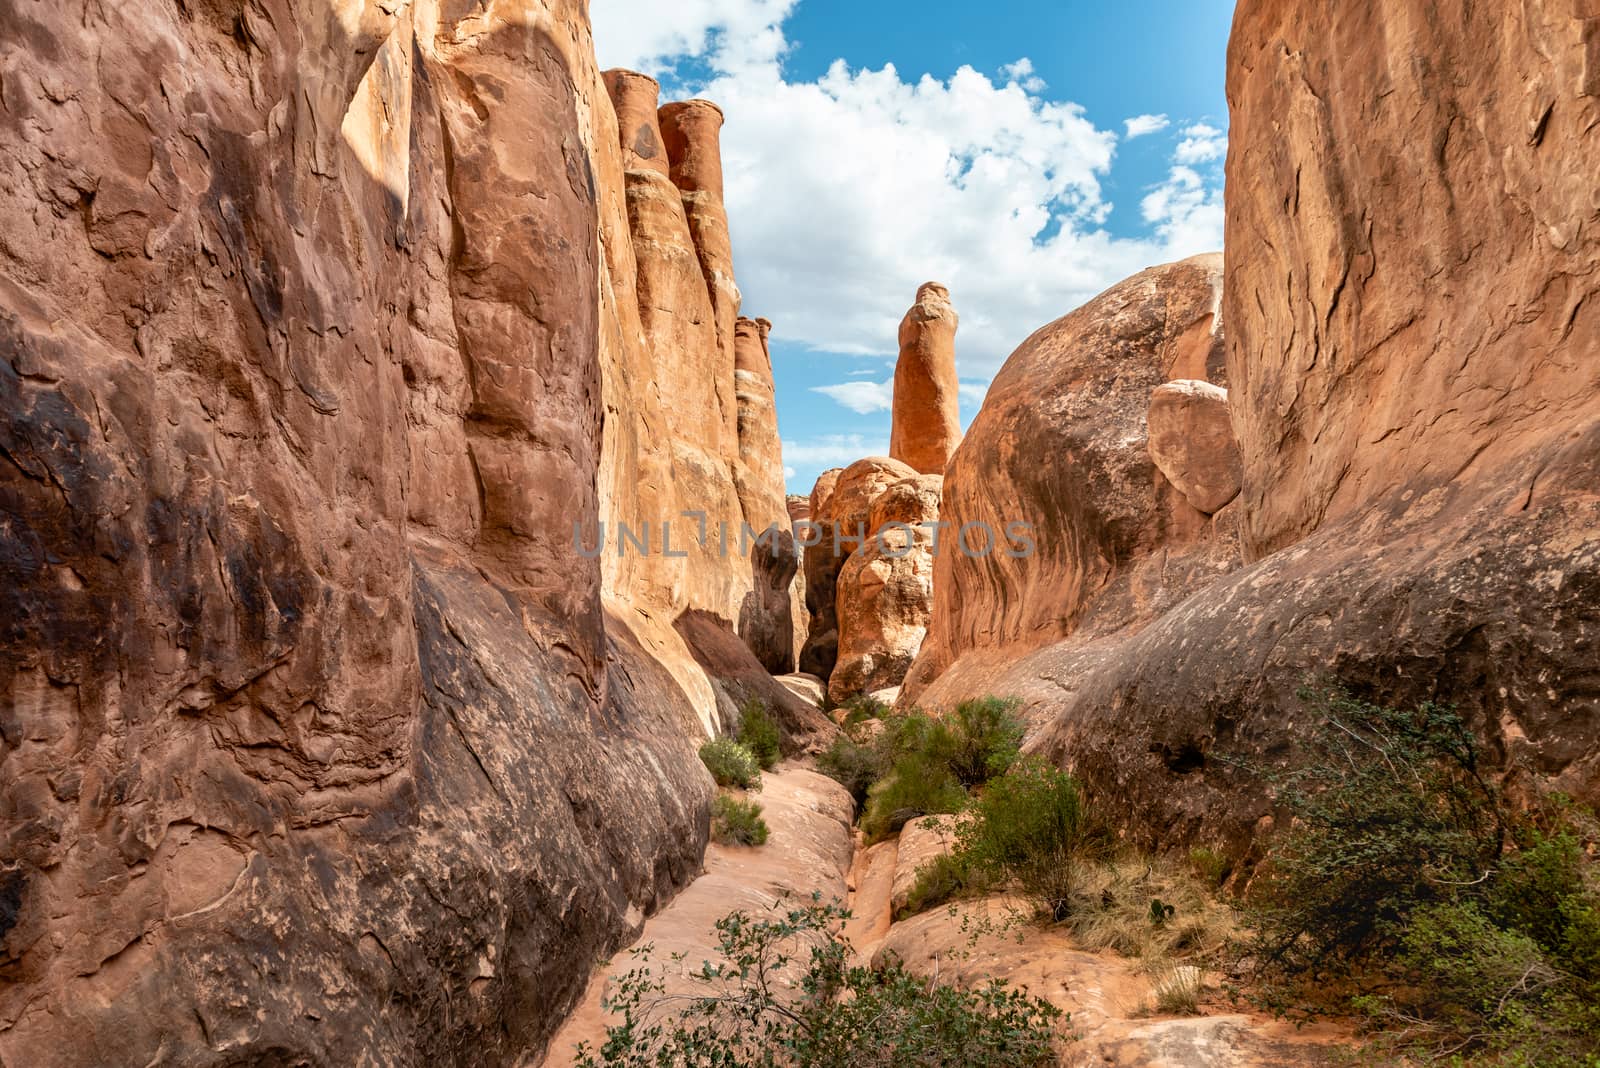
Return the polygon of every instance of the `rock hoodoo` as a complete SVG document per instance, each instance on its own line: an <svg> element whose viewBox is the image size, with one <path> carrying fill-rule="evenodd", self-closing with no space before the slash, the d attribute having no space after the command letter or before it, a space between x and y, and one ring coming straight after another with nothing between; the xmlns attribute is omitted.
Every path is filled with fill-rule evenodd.
<svg viewBox="0 0 1600 1068"><path fill-rule="evenodd" d="M838 576L849 557L870 535L868 524L872 504L887 487L917 475L907 464L885 457L870 457L838 472L829 471L819 478L812 497L813 542L803 550L810 630L798 669L825 679L831 675L838 656L839 639L837 606Z"/></svg>
<svg viewBox="0 0 1600 1068"><path fill-rule="evenodd" d="M867 525L870 539L847 558L837 578L838 660L828 685L832 699L840 704L856 695L878 693L899 687L921 647L932 609L935 530L932 524L938 522L942 476L922 475L893 484L881 492L871 505Z"/></svg>
<svg viewBox="0 0 1600 1068"><path fill-rule="evenodd" d="M945 287L932 281L921 286L916 301L899 328L899 353L894 380L890 456L925 474L941 474L960 441L959 385L955 357L955 339L959 319Z"/></svg>

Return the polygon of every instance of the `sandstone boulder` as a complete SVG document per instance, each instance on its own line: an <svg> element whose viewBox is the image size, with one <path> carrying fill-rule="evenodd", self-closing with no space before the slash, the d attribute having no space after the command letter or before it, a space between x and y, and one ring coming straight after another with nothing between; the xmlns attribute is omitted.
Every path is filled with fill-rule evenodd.
<svg viewBox="0 0 1600 1068"><path fill-rule="evenodd" d="M940 551L935 566L935 603L927 642L906 690L910 699L966 652L977 649L992 664L996 649L1036 647L1094 625L1112 629L1149 618L1184 597L1197 583L1231 567L1226 521L1210 521L1162 476L1152 461L1147 436L1150 393L1176 373L1221 366L1217 309L1222 281L1222 258L1213 254L1150 270L1124 282L1028 339L1005 364L945 474L942 516L952 538L968 527L990 533L996 544L990 553Z"/></svg>
<svg viewBox="0 0 1600 1068"><path fill-rule="evenodd" d="M1165 383L1152 392L1148 414L1150 456L1160 471L1185 497L1195 509L1210 516L1231 502L1240 492L1242 471L1238 445L1233 433L1226 390L1205 381L1181 380Z"/></svg>
<svg viewBox="0 0 1600 1068"><path fill-rule="evenodd" d="M867 537L871 506L881 492L892 484L916 476L917 472L905 464L883 456L864 459L837 473L825 472L813 492L811 543L804 551L810 631L799 669L828 679L837 659L838 635L837 600L837 576L851 554Z"/></svg>
<svg viewBox="0 0 1600 1068"><path fill-rule="evenodd" d="M839 634L838 661L829 684L830 697L839 704L853 697L899 687L922 645L931 612L933 560L942 481L939 475L921 475L896 483L881 492L870 506L866 528L870 540L851 555L838 576L836 596Z"/></svg>
<svg viewBox="0 0 1600 1068"><path fill-rule="evenodd" d="M955 338L959 319L945 287L932 281L921 286L916 301L903 320L899 330L900 352L895 371L890 455L925 474L942 474L961 437L958 381L955 356Z"/></svg>

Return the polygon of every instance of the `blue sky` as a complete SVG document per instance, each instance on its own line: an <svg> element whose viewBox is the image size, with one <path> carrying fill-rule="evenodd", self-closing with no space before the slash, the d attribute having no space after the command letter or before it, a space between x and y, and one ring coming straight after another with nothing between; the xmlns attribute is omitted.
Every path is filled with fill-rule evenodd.
<svg viewBox="0 0 1600 1068"><path fill-rule="evenodd" d="M1221 165L1227 118L1222 85L1232 0L1146 0L1132 5L1061 0L980 5L932 0L592 0L601 64L645 70L662 78L665 98L708 97L729 115L723 137L736 266L747 314L774 319L774 366L790 493L807 493L819 472L886 448L896 324L924 280L945 282L963 319L957 345L965 421L975 414L984 387L1011 350L1032 332L1142 267L1221 247Z"/></svg>

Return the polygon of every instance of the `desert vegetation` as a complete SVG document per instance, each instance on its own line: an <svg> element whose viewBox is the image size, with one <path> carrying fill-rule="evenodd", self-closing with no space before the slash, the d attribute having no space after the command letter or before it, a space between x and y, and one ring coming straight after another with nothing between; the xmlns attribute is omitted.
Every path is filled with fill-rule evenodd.
<svg viewBox="0 0 1600 1068"><path fill-rule="evenodd" d="M650 945L632 950L633 968L618 978L608 1006L621 1022L609 1028L601 1048L579 1048L581 1068L656 1068L663 1065L716 1065L731 1068L852 1068L892 1064L947 1068L975 1066L1038 1068L1053 1064L1065 1035L1065 1014L1042 1000L995 982L967 990L914 977L892 961L878 970L856 966L841 927L849 914L836 904L780 905L767 914L731 913L716 923L718 960L690 968L684 960L657 961Z"/></svg>

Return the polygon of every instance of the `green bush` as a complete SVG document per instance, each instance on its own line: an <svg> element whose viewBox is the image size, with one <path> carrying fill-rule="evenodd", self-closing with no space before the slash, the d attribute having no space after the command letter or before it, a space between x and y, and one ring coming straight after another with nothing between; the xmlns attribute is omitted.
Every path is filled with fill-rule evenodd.
<svg viewBox="0 0 1600 1068"><path fill-rule="evenodd" d="M713 806L711 833L714 840L725 845L762 846L769 838L769 829L762 817L762 806L752 801L744 801L726 794L717 796Z"/></svg>
<svg viewBox="0 0 1600 1068"><path fill-rule="evenodd" d="M877 970L850 966L852 951L841 933L847 911L814 903L777 912L763 919L738 911L717 922L720 964L705 963L685 977L691 992L669 987L650 967L652 947L633 951L638 966L617 979L606 1008L621 1021L608 1029L606 1043L597 1051L581 1044L577 1050L580 1068L660 1068L665 1065L782 1068L877 1068L884 1065L914 1065L924 1068L1045 1068L1056 1063L1067 1017L1048 1003L995 982L971 990L932 984L907 972L894 960Z"/></svg>
<svg viewBox="0 0 1600 1068"><path fill-rule="evenodd" d="M864 804L861 826L871 842L897 832L910 819L925 815L959 812L965 802L967 789L982 784L1014 763L1024 728L1015 716L1016 702L988 698L961 704L947 720L916 710L884 719L880 734L868 744L836 743L837 755L823 760L824 771L846 783ZM872 780L863 791L861 784L870 776Z"/></svg>
<svg viewBox="0 0 1600 1068"><path fill-rule="evenodd" d="M909 820L928 815L957 813L966 805L967 794L944 765L931 761L925 752L916 751L899 756L890 774L876 783L869 791L861 827L869 843L882 840L898 832Z"/></svg>
<svg viewBox="0 0 1600 1068"><path fill-rule="evenodd" d="M1079 785L1069 774L1040 760L1026 760L1005 775L990 782L974 809L974 817L958 829L958 849L969 868L1015 885L1040 911L1059 923L1070 914L1084 854L1094 839Z"/></svg>
<svg viewBox="0 0 1600 1068"><path fill-rule="evenodd" d="M1226 881L1231 869L1231 864L1227 857L1218 851L1205 847L1197 847L1190 850L1188 855L1189 867L1193 874L1212 890L1220 889Z"/></svg>
<svg viewBox="0 0 1600 1068"><path fill-rule="evenodd" d="M731 738L723 737L704 743L699 752L700 758L719 786L731 786L746 789L759 790L761 786L760 766L751 751Z"/></svg>
<svg viewBox="0 0 1600 1068"><path fill-rule="evenodd" d="M1303 694L1321 718L1322 728L1307 741L1306 760L1276 780L1276 800L1293 814L1293 828L1273 850L1256 920L1260 935L1254 952L1268 966L1314 973L1340 971L1368 956L1394 951L1414 911L1446 899L1455 885L1481 882L1501 855L1506 835L1497 808L1498 797L1480 765L1477 741L1454 711L1430 703L1404 712L1361 702L1340 691Z"/></svg>
<svg viewBox="0 0 1600 1068"><path fill-rule="evenodd" d="M917 870L915 881L907 896L906 903L897 919L917 914L938 906L963 893L979 893L979 874L974 872L964 856L957 852L938 856Z"/></svg>
<svg viewBox="0 0 1600 1068"><path fill-rule="evenodd" d="M1276 798L1296 820L1271 851L1253 914L1257 929L1246 951L1259 963L1268 999L1315 1009L1325 1006L1328 990L1353 991L1355 1004L1390 1029L1390 1040L1408 1054L1490 1057L1492 1064L1589 1067L1600 1038L1600 899L1595 890L1593 867L1571 808L1523 813L1506 802L1481 765L1476 738L1453 711L1430 703L1405 711L1378 707L1337 691L1304 694L1322 720L1300 764L1276 780Z"/></svg>
<svg viewBox="0 0 1600 1068"><path fill-rule="evenodd" d="M853 728L870 721L883 719L891 712L890 706L869 695L860 695L849 700L843 705L844 713L841 724L847 729Z"/></svg>
<svg viewBox="0 0 1600 1068"><path fill-rule="evenodd" d="M779 729L766 704L758 698L751 698L742 706L738 741L752 753L763 770L771 770L781 757L781 737Z"/></svg>
<svg viewBox="0 0 1600 1068"><path fill-rule="evenodd" d="M865 805L870 789L887 771L890 765L890 755L881 735L875 740L858 741L847 732L842 732L817 759L818 771L839 782L850 792L858 811Z"/></svg>
<svg viewBox="0 0 1600 1068"><path fill-rule="evenodd" d="M923 866L908 898L906 913L914 913L938 905L958 894L981 892L997 885L1012 885L1055 922L1068 918L1087 855L1097 844L1077 782L1067 773L1038 760L1024 760L1005 775L992 781L957 827L957 846L953 853Z"/></svg>
<svg viewBox="0 0 1600 1068"><path fill-rule="evenodd" d="M948 720L935 721L928 742L935 760L942 761L963 787L972 788L1006 773L1018 757L1025 730L1017 715L1019 701L987 697L960 703Z"/></svg>

